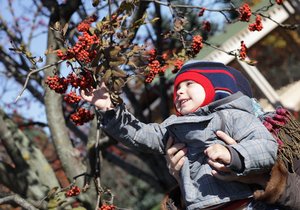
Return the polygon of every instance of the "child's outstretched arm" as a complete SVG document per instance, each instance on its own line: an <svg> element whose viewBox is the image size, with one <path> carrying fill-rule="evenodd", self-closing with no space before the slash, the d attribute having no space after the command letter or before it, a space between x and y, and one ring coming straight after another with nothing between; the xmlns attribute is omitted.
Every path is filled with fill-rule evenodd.
<svg viewBox="0 0 300 210"><path fill-rule="evenodd" d="M156 152L164 154L164 139L166 136L167 131L165 127L157 123L146 124L140 121L131 113L127 110L124 104L115 105L112 103L109 91L104 82L101 82L96 89L85 89L80 91L82 99L96 106L99 111L98 113L101 115L101 127L105 133L116 140L121 142L125 145L134 149L138 149L142 151L152 152Z"/></svg>
<svg viewBox="0 0 300 210"><path fill-rule="evenodd" d="M95 89L85 89L80 91L80 92L82 99L96 106L99 110L103 111L107 111L113 109L114 107L112 102L110 96L109 92L104 82L101 82L97 88Z"/></svg>

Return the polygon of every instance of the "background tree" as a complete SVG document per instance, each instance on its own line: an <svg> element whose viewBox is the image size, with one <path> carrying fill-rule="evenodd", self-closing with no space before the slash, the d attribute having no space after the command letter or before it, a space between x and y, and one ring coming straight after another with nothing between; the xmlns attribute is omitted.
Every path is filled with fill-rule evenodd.
<svg viewBox="0 0 300 210"><path fill-rule="evenodd" d="M83 2L79 0L53 1L43 0L31 1L6 1L4 15L0 16L1 33L2 39L0 51L2 95L15 94L17 103L10 103L1 99L0 128L1 149L5 152L0 158L1 182L0 203L8 203L30 209L47 209L59 206L66 208L81 206L87 209L95 209L103 204L113 204L123 208L149 209L156 206L162 194L174 185L174 179L169 175L163 156L143 153L131 150L119 144L101 132L93 108L79 100L76 94L78 87L85 88L91 85L96 85L100 79L104 79L112 94L113 100L117 105L123 99L138 118L143 122L160 121L172 114L171 103L167 90L171 87L170 72L178 70L185 60L195 57L205 43L208 47L218 47L206 42L208 37L221 31L224 23L233 24L237 21L249 21L250 17L259 14L251 11L249 6L238 1L201 1L196 3L192 1L167 1L149 0L103 1ZM24 105L39 104L40 108L45 110L46 122L33 121L28 118L32 110L28 110L28 114L20 111ZM241 48L227 53L239 59L245 60L245 48ZM160 97L160 112L152 113L149 106ZM259 28L259 20L251 24L254 29ZM18 84L13 91L11 84ZM276 3L270 2L269 8ZM44 41L40 38L47 37Z"/></svg>

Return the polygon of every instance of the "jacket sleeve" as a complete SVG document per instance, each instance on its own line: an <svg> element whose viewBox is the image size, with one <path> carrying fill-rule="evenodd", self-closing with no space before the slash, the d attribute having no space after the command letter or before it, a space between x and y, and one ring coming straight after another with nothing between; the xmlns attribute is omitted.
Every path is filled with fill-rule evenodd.
<svg viewBox="0 0 300 210"><path fill-rule="evenodd" d="M111 137L129 147L135 149L145 152L153 152L163 154L165 153L164 148L163 142L167 139L167 130L161 125L157 123L153 123L147 124L141 122L137 119L126 109L124 105L118 105L114 110L108 111L103 114L102 123L102 129Z"/></svg>
<svg viewBox="0 0 300 210"><path fill-rule="evenodd" d="M238 113L231 113L229 112L225 113L228 119L225 124L225 129L230 136L239 143L231 146L239 153L239 155L242 159L244 167L244 171L238 174L245 175L251 172L264 172L270 170L274 164L277 156L277 150L278 146L276 141L271 134L260 121L260 120L253 115L244 111L236 110L234 111Z"/></svg>

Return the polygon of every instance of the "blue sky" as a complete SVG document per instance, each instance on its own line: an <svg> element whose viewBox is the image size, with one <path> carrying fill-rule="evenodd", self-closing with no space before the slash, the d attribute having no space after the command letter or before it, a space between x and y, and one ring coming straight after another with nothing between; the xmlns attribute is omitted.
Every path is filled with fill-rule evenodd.
<svg viewBox="0 0 300 210"><path fill-rule="evenodd" d="M45 113L42 105L37 101L33 100L32 102L28 100L33 98L29 92L30 91L25 90L20 100L16 104L15 101L18 95L22 89L22 86L14 81L14 79L9 79L3 75L4 68L0 65L0 92L1 96L0 101L0 105L8 114L16 110L27 118L32 119L36 121L46 122ZM1 0L1 13L2 17L6 22L9 27L11 27L13 23L14 18L18 19L18 22L22 28L22 35L25 39L29 37L30 30L27 30L31 21L27 21L26 17L27 18L31 18L32 14L29 13L24 15L24 11L30 11L29 9L32 5L29 4L30 1L24 1L16 0L12 1L15 17L12 16L8 6L8 1ZM38 35L32 39L32 43L35 43L30 50L33 54L33 55L44 56L44 52L46 48L46 36L40 33L46 30L46 28L40 30L38 27L35 31L34 36ZM6 51L12 46L8 37L6 37L4 33L0 31L0 44L4 47ZM18 57L17 53L15 56ZM39 19L38 21L43 19Z"/></svg>

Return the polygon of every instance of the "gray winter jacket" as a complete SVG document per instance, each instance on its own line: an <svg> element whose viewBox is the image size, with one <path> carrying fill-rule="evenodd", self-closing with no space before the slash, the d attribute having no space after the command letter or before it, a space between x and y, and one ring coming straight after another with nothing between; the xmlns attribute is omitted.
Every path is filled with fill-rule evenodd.
<svg viewBox="0 0 300 210"><path fill-rule="evenodd" d="M123 105L119 106L113 111L104 114L103 123L103 128L106 133L117 140L130 147L144 151L157 152L164 154L166 142L170 136L174 137L175 141L185 143L188 149L187 159L182 168L180 176L180 185L186 204L188 210L205 208L235 200L246 198L252 196L252 190L245 184L234 182L226 182L218 180L211 175L212 168L208 165L206 157L203 152L208 146L218 143L223 144L225 143L216 137L215 132L223 127L225 132L239 143L230 146L237 151L244 165L244 170L238 175L245 175L251 172L262 172L270 170L275 161L277 153L277 143L262 123L255 117L251 99L239 92L230 96L212 103L199 109L197 112L184 116L178 116L172 115L160 124L157 123L145 124L136 119L132 114L127 111Z"/></svg>

